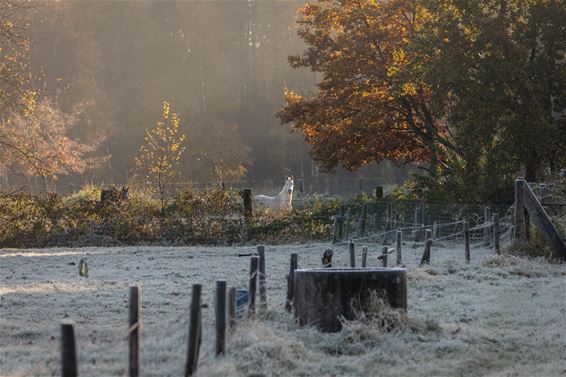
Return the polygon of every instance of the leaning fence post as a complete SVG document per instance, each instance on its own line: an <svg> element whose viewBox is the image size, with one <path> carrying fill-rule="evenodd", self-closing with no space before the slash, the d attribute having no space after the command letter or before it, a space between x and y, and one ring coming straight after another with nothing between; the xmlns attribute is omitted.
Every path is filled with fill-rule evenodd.
<svg viewBox="0 0 566 377"><path fill-rule="evenodd" d="M500 232L499 215L497 214L493 214L493 227L494 245L496 254L499 255L501 254L500 245Z"/></svg>
<svg viewBox="0 0 566 377"><path fill-rule="evenodd" d="M396 233L396 259L397 265L400 265L402 262L402 249L401 251L402 245L402 232L399 228Z"/></svg>
<svg viewBox="0 0 566 377"><path fill-rule="evenodd" d="M298 253L291 253L290 269L289 274L287 278L287 294L286 305L285 307L287 311L291 311L293 304L294 296L293 298L294 292L294 272L298 267Z"/></svg>
<svg viewBox="0 0 566 377"><path fill-rule="evenodd" d="M382 263L382 267L387 267L388 252L388 248L387 246L383 246L381 258Z"/></svg>
<svg viewBox="0 0 566 377"><path fill-rule="evenodd" d="M368 248L367 246L363 246L362 249L362 268L366 268L367 266L367 262Z"/></svg>
<svg viewBox="0 0 566 377"><path fill-rule="evenodd" d="M356 265L355 260L355 245L353 241L351 240L350 239L349 246L350 265L350 267L355 268Z"/></svg>
<svg viewBox="0 0 566 377"><path fill-rule="evenodd" d="M228 320L230 329L234 329L236 325L236 289L235 287L231 287L229 291L228 308Z"/></svg>
<svg viewBox="0 0 566 377"><path fill-rule="evenodd" d="M257 251L259 258L259 291L260 311L264 313L267 309L267 290L266 277L265 254L265 245L257 245Z"/></svg>
<svg viewBox="0 0 566 377"><path fill-rule="evenodd" d="M465 253L465 259L466 263L470 263L470 240L469 225L467 221L464 221L463 224L464 239Z"/></svg>
<svg viewBox="0 0 566 377"><path fill-rule="evenodd" d="M215 345L216 357L225 353L226 315L226 291L227 285L226 280L217 280L216 283L215 315L215 329L216 335L215 339L216 341Z"/></svg>
<svg viewBox="0 0 566 377"><path fill-rule="evenodd" d="M129 377L136 377L140 375L140 368L139 357L140 353L139 342L141 322L139 318L140 316L140 290L138 286L131 286L129 289Z"/></svg>
<svg viewBox="0 0 566 377"><path fill-rule="evenodd" d="M78 376L77 354L76 349L74 329L74 323L70 322L63 322L61 325L61 357L62 377L74 377Z"/></svg>
<svg viewBox="0 0 566 377"><path fill-rule="evenodd" d="M192 297L190 310L189 327L189 335L187 359L185 371L185 377L192 376L197 370L200 349L201 333L201 300L202 284L193 284L192 291Z"/></svg>
<svg viewBox="0 0 566 377"><path fill-rule="evenodd" d="M253 317L255 314L255 307L257 287L257 279L258 271L259 257L253 255L250 259L249 285L249 292L248 315L249 317Z"/></svg>

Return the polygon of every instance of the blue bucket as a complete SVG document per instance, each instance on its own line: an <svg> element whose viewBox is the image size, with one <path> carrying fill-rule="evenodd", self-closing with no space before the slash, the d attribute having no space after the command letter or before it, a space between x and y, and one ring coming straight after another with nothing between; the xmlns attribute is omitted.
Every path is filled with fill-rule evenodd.
<svg viewBox="0 0 566 377"><path fill-rule="evenodd" d="M249 299L249 294L247 289L236 289L236 314L237 318L241 319L245 316Z"/></svg>

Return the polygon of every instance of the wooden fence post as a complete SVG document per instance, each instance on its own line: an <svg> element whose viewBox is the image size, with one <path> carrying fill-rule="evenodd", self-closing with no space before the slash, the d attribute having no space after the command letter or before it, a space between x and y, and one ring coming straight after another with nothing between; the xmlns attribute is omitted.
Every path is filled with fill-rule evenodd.
<svg viewBox="0 0 566 377"><path fill-rule="evenodd" d="M75 340L74 323L66 321L61 324L61 357L62 377L77 377L78 375L77 354Z"/></svg>
<svg viewBox="0 0 566 377"><path fill-rule="evenodd" d="M131 286L129 289L129 377L138 377L140 374L140 354L139 341L141 328L140 313L140 290L138 286Z"/></svg>
<svg viewBox="0 0 566 377"><path fill-rule="evenodd" d="M264 313L267 309L267 288L266 277L265 254L265 245L257 245L257 251L259 258L259 294L260 308L260 312Z"/></svg>
<svg viewBox="0 0 566 377"><path fill-rule="evenodd" d="M382 199L384 194L383 187L381 186L376 186L374 190L374 197L377 199Z"/></svg>
<svg viewBox="0 0 566 377"><path fill-rule="evenodd" d="M294 290L294 272L298 267L298 253L292 253L290 263L290 269L289 273L287 277L287 294L286 305L285 307L287 311L291 311L293 304L294 296L293 298Z"/></svg>
<svg viewBox="0 0 566 377"><path fill-rule="evenodd" d="M325 268L331 268L332 266L332 262L333 250L331 249L326 249L323 254L322 259L322 267Z"/></svg>
<svg viewBox="0 0 566 377"><path fill-rule="evenodd" d="M396 259L397 265L400 265L402 262L402 232L399 228L396 233Z"/></svg>
<svg viewBox="0 0 566 377"><path fill-rule="evenodd" d="M253 318L255 315L255 307L257 287L257 279L258 271L259 257L253 255L250 259L249 285L249 294L248 313L248 317Z"/></svg>
<svg viewBox="0 0 566 377"><path fill-rule="evenodd" d="M341 240L341 228L342 218L339 214L334 217L333 236L332 243L334 244L338 244Z"/></svg>
<svg viewBox="0 0 566 377"><path fill-rule="evenodd" d="M465 253L465 259L466 263L470 263L470 240L469 225L467 221L464 221L463 224L464 239Z"/></svg>
<svg viewBox="0 0 566 377"><path fill-rule="evenodd" d="M362 249L362 268L366 268L367 266L367 262L368 248L367 246L363 246Z"/></svg>
<svg viewBox="0 0 566 377"><path fill-rule="evenodd" d="M227 285L226 280L217 280L216 283L215 315L215 330L216 334L215 341L216 339L215 345L216 357L225 353L226 325L226 293Z"/></svg>
<svg viewBox="0 0 566 377"><path fill-rule="evenodd" d="M501 254L500 245L500 232L499 215L497 214L493 214L493 228L494 246L496 254L499 255Z"/></svg>
<svg viewBox="0 0 566 377"><path fill-rule="evenodd" d="M350 267L355 268L356 264L355 247L354 241L350 240L349 245L350 266Z"/></svg>
<svg viewBox="0 0 566 377"><path fill-rule="evenodd" d="M243 194L244 216L247 218L252 217L252 193L251 189L245 189L244 188L243 193Z"/></svg>
<svg viewBox="0 0 566 377"><path fill-rule="evenodd" d="M382 251L381 259L382 263L382 267L387 267L388 252L388 248L387 246L383 246Z"/></svg>
<svg viewBox="0 0 566 377"><path fill-rule="evenodd" d="M202 284L193 284L189 323L189 334L187 360L185 371L185 377L191 376L196 372L198 365L198 360L200 351L201 333L201 309L202 305L201 302Z"/></svg>
<svg viewBox="0 0 566 377"><path fill-rule="evenodd" d="M228 320L230 329L234 329L236 325L236 289L235 287L231 287L229 291L228 308Z"/></svg>
<svg viewBox="0 0 566 377"><path fill-rule="evenodd" d="M365 237L366 233L367 212L367 205L365 204L363 204L360 218L359 237Z"/></svg>
<svg viewBox="0 0 566 377"><path fill-rule="evenodd" d="M423 254L420 265L429 264L430 264L431 254L431 249L433 242L433 240L429 238L429 239L426 240L425 248Z"/></svg>
<svg viewBox="0 0 566 377"><path fill-rule="evenodd" d="M524 185L526 184L525 179L521 177L516 179L515 184L515 212L514 217L515 233L514 238L518 241L522 241L526 240L525 212L524 206L523 191Z"/></svg>

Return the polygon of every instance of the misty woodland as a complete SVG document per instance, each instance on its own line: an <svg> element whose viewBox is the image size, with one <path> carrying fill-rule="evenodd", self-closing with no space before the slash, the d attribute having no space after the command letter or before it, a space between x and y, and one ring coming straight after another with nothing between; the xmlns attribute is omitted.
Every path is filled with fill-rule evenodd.
<svg viewBox="0 0 566 377"><path fill-rule="evenodd" d="M0 377L73 376L412 377L566 377L566 0L0 0Z"/></svg>

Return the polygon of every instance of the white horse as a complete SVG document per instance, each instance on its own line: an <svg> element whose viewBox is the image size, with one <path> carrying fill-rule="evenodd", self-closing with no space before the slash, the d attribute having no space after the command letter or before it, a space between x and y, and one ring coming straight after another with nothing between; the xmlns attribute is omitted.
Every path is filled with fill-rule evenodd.
<svg viewBox="0 0 566 377"><path fill-rule="evenodd" d="M274 209L279 209L292 210L292 198L294 186L294 181L292 176L287 176L284 187L278 195L274 197L263 195L255 195L254 200L258 202L263 204L269 208Z"/></svg>

